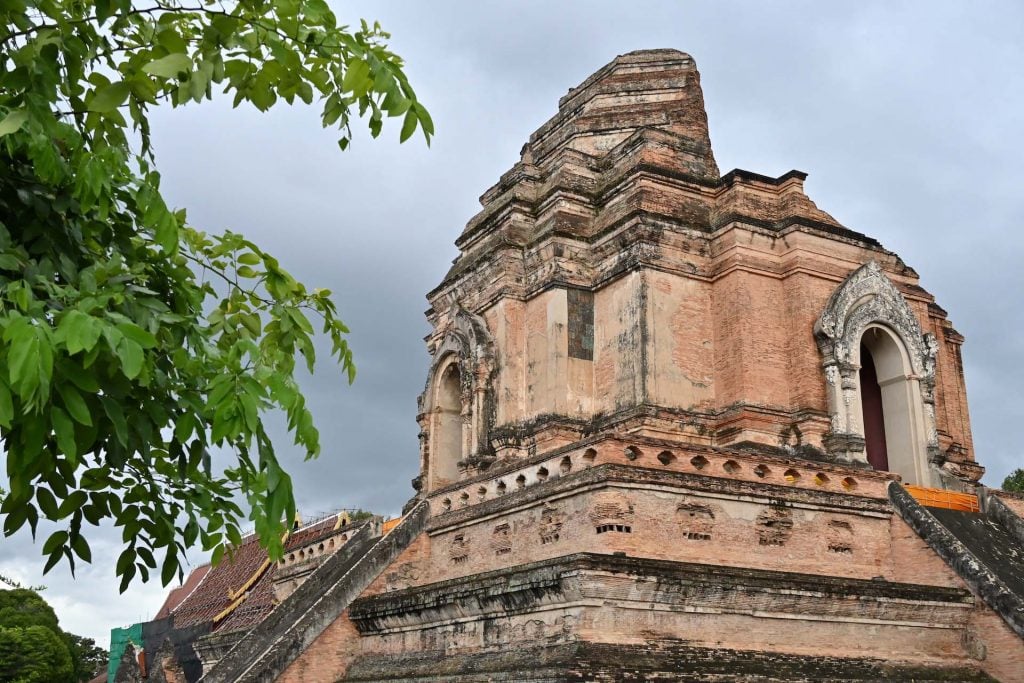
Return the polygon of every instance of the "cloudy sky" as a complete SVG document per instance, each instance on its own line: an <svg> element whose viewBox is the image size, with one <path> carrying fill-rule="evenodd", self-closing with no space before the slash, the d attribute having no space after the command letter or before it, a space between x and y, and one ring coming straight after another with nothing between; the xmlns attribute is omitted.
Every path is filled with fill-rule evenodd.
<svg viewBox="0 0 1024 683"><path fill-rule="evenodd" d="M872 235L909 262L967 340L964 352L977 459L989 469L984 482L997 486L1010 469L1024 465L1016 426L1024 422L1024 273L1024 171L1024 5L1013 2L659 2L434 2L334 2L342 20L377 19L393 34L393 48L406 58L411 79L433 116L438 136L428 150L418 138L400 146L395 124L377 142L360 138L349 152L339 153L333 132L320 130L316 109L280 107L267 115L218 102L157 114L153 130L167 194L203 230L240 230L267 248L308 285L332 288L352 335L360 376L351 387L327 364L305 384L323 437L324 453L316 463L289 456L301 509L310 514L352 505L395 514L409 495L417 467L416 399L426 377L424 294L439 282L456 252L452 242L478 207L477 197L513 164L529 134L555 112L559 97L618 54L641 48L673 47L692 53L701 72L716 159L723 172L736 167L775 176L794 168L810 173L805 189L820 207L854 230ZM96 562L73 579L62 568L39 577L43 561L28 536L0 540L0 573L43 584L66 629L107 642L109 628L151 618L167 592L156 584L135 586L119 597L113 575L118 539L101 531L90 537Z"/></svg>

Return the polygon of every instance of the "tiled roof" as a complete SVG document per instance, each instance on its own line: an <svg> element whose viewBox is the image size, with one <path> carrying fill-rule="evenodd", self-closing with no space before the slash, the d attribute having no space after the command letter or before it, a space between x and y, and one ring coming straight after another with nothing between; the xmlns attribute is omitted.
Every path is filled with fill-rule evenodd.
<svg viewBox="0 0 1024 683"><path fill-rule="evenodd" d="M276 565L271 564L249 591L248 595L225 619L215 626L216 630L229 631L250 628L264 619L273 609L275 605L273 586L273 580Z"/></svg>
<svg viewBox="0 0 1024 683"><path fill-rule="evenodd" d="M266 552L259 544L255 533L243 538L242 544L216 566L212 567L196 590L184 599L172 612L174 616L174 625L179 628L209 622L233 602L228 592L237 590L247 582L267 558Z"/></svg>
<svg viewBox="0 0 1024 683"><path fill-rule="evenodd" d="M202 581L210 570L211 566L207 563L193 569L188 576L183 584L176 588L172 589L164 603L156 615L155 619L161 619L170 615L196 588Z"/></svg>
<svg viewBox="0 0 1024 683"><path fill-rule="evenodd" d="M248 596L225 620L216 626L217 630L226 631L250 628L264 619L276 605L273 587L276 565L272 564L263 574L255 585L251 588ZM286 553L341 532L339 525L339 515L332 515L295 531L290 535L285 544Z"/></svg>
<svg viewBox="0 0 1024 683"><path fill-rule="evenodd" d="M230 557L226 555L221 563L215 567L205 565L194 570L182 586L171 591L157 618L173 614L176 628L211 622L236 602L232 595L255 578L245 595L223 619L214 625L213 629L226 631L249 628L263 620L274 607L273 579L276 567L275 563L267 564L268 554L259 544L254 533L246 536ZM336 534L340 521L341 512L316 521L291 533L285 543L286 552Z"/></svg>

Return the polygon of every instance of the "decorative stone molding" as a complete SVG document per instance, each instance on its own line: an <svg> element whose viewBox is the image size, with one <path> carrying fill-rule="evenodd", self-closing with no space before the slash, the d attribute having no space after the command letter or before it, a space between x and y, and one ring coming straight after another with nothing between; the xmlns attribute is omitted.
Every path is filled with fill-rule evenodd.
<svg viewBox="0 0 1024 683"><path fill-rule="evenodd" d="M920 401L920 417L924 452L914 454L926 466L937 459L940 452L935 422L935 400L934 396L937 343L933 334L923 332L913 311L894 283L886 276L877 262L872 260L856 270L833 292L814 328L815 339L822 355L829 405L831 428L824 445L834 457L851 461L866 461L859 389L860 349L861 340L869 327L884 327L898 339L909 363L906 374L908 381L916 384L915 399Z"/></svg>
<svg viewBox="0 0 1024 683"><path fill-rule="evenodd" d="M459 471L486 469L494 459L490 446L489 435L495 419L496 409L493 387L493 379L497 366L494 342L482 318L453 303L449 310L441 332L440 340L432 350L433 357L425 388L419 399L421 435L420 442L422 475L429 469L434 445L430 436L437 424L433 417L441 409L437 404L437 385L443 374L452 364L456 365L459 370L462 429L461 452L457 454Z"/></svg>

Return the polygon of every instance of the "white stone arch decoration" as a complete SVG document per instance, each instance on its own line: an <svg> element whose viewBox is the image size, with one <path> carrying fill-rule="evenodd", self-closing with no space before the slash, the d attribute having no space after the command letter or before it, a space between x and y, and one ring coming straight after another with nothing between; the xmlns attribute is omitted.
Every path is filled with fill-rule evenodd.
<svg viewBox="0 0 1024 683"><path fill-rule="evenodd" d="M441 340L434 350L425 390L420 398L420 414L421 476L416 484L421 490L425 484L428 491L455 481L451 465L454 460L458 474L468 468L488 464L493 458L490 453L489 433L494 421L495 409L492 379L497 368L493 340L482 318L454 304L448 314ZM447 407L444 403L444 382L457 372L460 388L461 434L456 448L441 432L442 422L446 417Z"/></svg>
<svg viewBox="0 0 1024 683"><path fill-rule="evenodd" d="M899 381L904 382L900 393L908 422L900 427L906 430L899 445L905 451L890 459L890 469L901 474L905 482L928 486L937 478L932 471L940 451L935 422L934 392L937 345L934 335L922 332L919 322L906 300L876 261L870 261L852 273L832 294L814 328L816 341L822 354L831 426L824 445L829 452L838 458L866 463L863 421L859 382L861 343L870 327L890 338L898 352L898 362L903 365Z"/></svg>

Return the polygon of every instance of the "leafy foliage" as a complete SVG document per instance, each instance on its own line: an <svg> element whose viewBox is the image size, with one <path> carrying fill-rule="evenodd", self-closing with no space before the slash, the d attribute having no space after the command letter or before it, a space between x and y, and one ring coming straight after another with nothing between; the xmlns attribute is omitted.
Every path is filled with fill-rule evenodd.
<svg viewBox="0 0 1024 683"><path fill-rule="evenodd" d="M59 633L58 619L52 607L35 591L27 589L14 589L12 590L0 590L0 626L8 628L25 628L31 626L40 626Z"/></svg>
<svg viewBox="0 0 1024 683"><path fill-rule="evenodd" d="M352 118L364 116L372 136L379 135L385 117L403 117L400 138L406 140L420 127L428 142L434 129L379 26L342 27L323 0L154 1L137 7L131 0L4 0L0 5L0 321L0 427L10 491L0 506L5 536L48 519L62 526L43 542L46 571L60 562L92 559L84 528L108 520L121 530L125 547L116 564L122 592L137 574L144 580L158 570L165 584L181 572L180 555L197 541L217 562L230 545L239 543L243 512L236 499L246 498L258 536L275 559L282 553L282 534L295 512L291 479L279 464L262 419L267 410L281 409L297 445L311 458L320 452L318 433L295 378L297 357L312 372L316 329L331 339L332 355L351 381L356 373L343 325L327 290L306 288L273 257L239 234L207 235L187 225L184 211L171 211L161 196L147 113L157 102L180 106L212 97L215 87L264 111L280 100L322 103L322 125L339 127L341 149L350 145Z"/></svg>
<svg viewBox="0 0 1024 683"><path fill-rule="evenodd" d="M107 668L108 660L108 651L96 645L95 641L91 638L64 633L64 640L70 652L73 665L74 680L80 683L86 683L92 679Z"/></svg>
<svg viewBox="0 0 1024 683"><path fill-rule="evenodd" d="M33 586L25 586L19 581L9 576L0 573L0 583L10 588L21 589L26 588L33 591L38 592L46 590L46 587L41 585ZM0 501L4 493L1 489L0 489Z"/></svg>
<svg viewBox="0 0 1024 683"><path fill-rule="evenodd" d="M12 590L0 590L0 682L15 681L37 681L51 683L89 681L106 664L107 652L96 646L94 640L66 633L59 628L58 619L52 608L34 590L16 589Z"/></svg>
<svg viewBox="0 0 1024 683"><path fill-rule="evenodd" d="M354 523L370 519L375 516L373 512L360 508L349 511L349 520Z"/></svg>
<svg viewBox="0 0 1024 683"><path fill-rule="evenodd" d="M1006 477L1003 482L1001 488L1005 491L1020 493L1024 494L1024 469L1020 468L1017 468Z"/></svg>
<svg viewBox="0 0 1024 683"><path fill-rule="evenodd" d="M0 627L0 682L29 683L59 683L75 681L71 656L66 645L55 632L42 626L31 626L26 628L12 628Z"/></svg>

